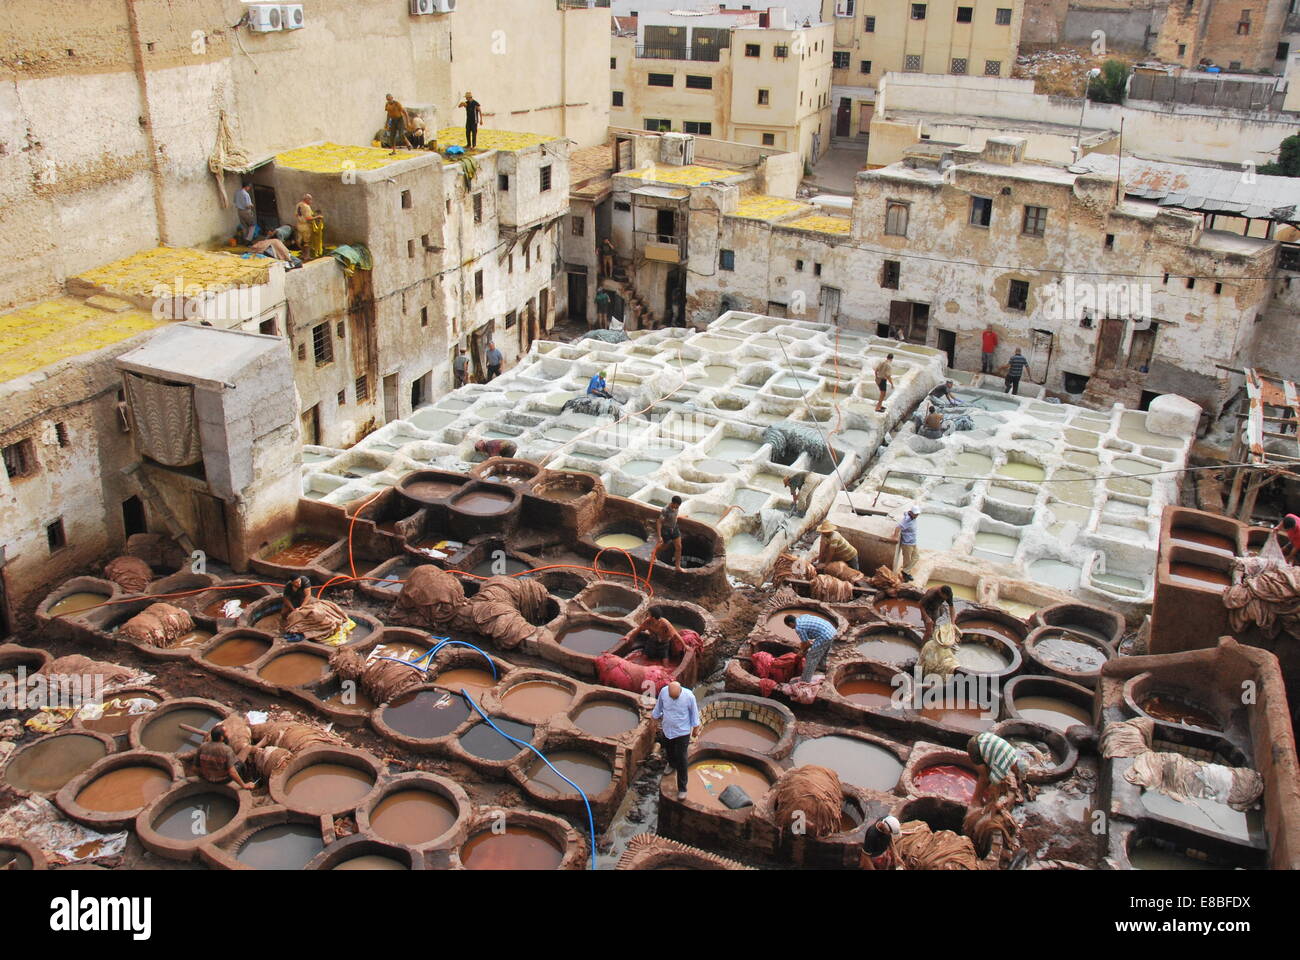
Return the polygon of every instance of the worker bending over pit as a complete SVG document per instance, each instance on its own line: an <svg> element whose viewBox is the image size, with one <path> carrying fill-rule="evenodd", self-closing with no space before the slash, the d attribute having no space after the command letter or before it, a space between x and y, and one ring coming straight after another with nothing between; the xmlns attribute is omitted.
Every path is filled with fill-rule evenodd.
<svg viewBox="0 0 1300 960"><path fill-rule="evenodd" d="M587 390L587 395L608 399L614 399L612 395L608 391L605 376L605 371L602 370L593 375L590 380Z"/></svg>
<svg viewBox="0 0 1300 960"><path fill-rule="evenodd" d="M673 624L664 617L661 607L655 606L650 608L648 614L629 636L632 641L640 641L643 654L648 660L667 661L673 650L683 646L682 638Z"/></svg>
<svg viewBox="0 0 1300 960"><path fill-rule="evenodd" d="M825 564L837 561L842 562L855 570L860 570L857 549L845 539L834 524L826 521L817 526L817 531L821 536L815 566L820 567Z"/></svg>
<svg viewBox="0 0 1300 960"><path fill-rule="evenodd" d="M821 617L810 614L788 615L783 620L785 625L793 630L800 643L801 652L804 656L804 665L801 678L804 683L810 682L817 669L821 667L836 637L836 632L833 624Z"/></svg>
<svg viewBox="0 0 1300 960"><path fill-rule="evenodd" d="M860 863L862 869L881 870L894 870L898 862L894 852L894 840L901 835L901 824L895 816L885 816L875 821L867 830L862 843Z"/></svg>
<svg viewBox="0 0 1300 960"><path fill-rule="evenodd" d="M1029 761L1024 753L1002 738L988 731L969 738L966 749L970 759L976 764L979 776L974 797L971 803L972 807L982 806L992 798L988 795L991 787L999 787L1012 772L1022 776L1029 770Z"/></svg>

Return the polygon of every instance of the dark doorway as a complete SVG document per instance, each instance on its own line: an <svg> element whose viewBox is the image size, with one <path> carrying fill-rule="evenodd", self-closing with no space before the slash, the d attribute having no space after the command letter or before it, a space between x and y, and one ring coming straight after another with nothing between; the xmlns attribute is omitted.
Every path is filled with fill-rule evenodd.
<svg viewBox="0 0 1300 960"><path fill-rule="evenodd" d="M685 274L679 269L672 269L666 279L665 319L667 324L673 326L684 326L685 294Z"/></svg>
<svg viewBox="0 0 1300 960"><path fill-rule="evenodd" d="M432 373L431 371L413 380L411 386L411 393L410 398L412 411L422 406L430 400L429 394L431 386Z"/></svg>
<svg viewBox="0 0 1300 960"><path fill-rule="evenodd" d="M876 333L877 337L893 339L889 323L878 323Z"/></svg>
<svg viewBox="0 0 1300 960"><path fill-rule="evenodd" d="M1143 411L1149 410L1152 401L1162 394L1157 392L1145 390L1141 392L1140 399L1139 409Z"/></svg>
<svg viewBox="0 0 1300 960"><path fill-rule="evenodd" d="M128 537L133 535L147 532L147 520L143 503L138 496L134 495L122 501L122 511L124 535Z"/></svg>
<svg viewBox="0 0 1300 960"><path fill-rule="evenodd" d="M937 347L947 355L947 364L949 368L955 368L955 357L956 335L954 331L939 329L937 332Z"/></svg>
<svg viewBox="0 0 1300 960"><path fill-rule="evenodd" d="M656 232L661 242L672 242L675 238L675 215L672 209L658 209L656 213Z"/></svg>
<svg viewBox="0 0 1300 960"><path fill-rule="evenodd" d="M301 415L302 441L304 445L318 445L320 441L320 422L318 405L313 405Z"/></svg>
<svg viewBox="0 0 1300 960"><path fill-rule="evenodd" d="M568 272L567 293L568 303L567 312L570 320L586 322L588 318L587 301L587 279L585 275L573 272Z"/></svg>
<svg viewBox="0 0 1300 960"><path fill-rule="evenodd" d="M839 101L836 120L836 131L835 136L840 137L849 137L851 134L851 121L852 103L851 99L842 97Z"/></svg>
<svg viewBox="0 0 1300 960"><path fill-rule="evenodd" d="M267 185L255 184L252 189L256 222L264 235L277 229L280 224L275 188Z"/></svg>

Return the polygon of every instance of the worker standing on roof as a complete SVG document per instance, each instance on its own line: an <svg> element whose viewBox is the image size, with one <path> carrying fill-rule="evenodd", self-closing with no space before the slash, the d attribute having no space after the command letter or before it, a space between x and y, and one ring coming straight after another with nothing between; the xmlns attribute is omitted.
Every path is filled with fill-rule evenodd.
<svg viewBox="0 0 1300 960"><path fill-rule="evenodd" d="M810 614L797 615L791 614L783 618L783 624L794 632L799 642L804 661L801 679L804 683L810 682L817 669L822 665L836 637L836 631L833 624L822 617Z"/></svg>
<svg viewBox="0 0 1300 960"><path fill-rule="evenodd" d="M471 91L466 91L464 100L459 103L457 107L464 107L466 112L465 127L466 149L474 149L477 145L477 134L481 118L481 105L474 99Z"/></svg>
<svg viewBox="0 0 1300 960"><path fill-rule="evenodd" d="M386 117L386 130L392 154L396 154L398 139L402 140L409 149L411 145L406 131L409 126L410 117L404 106L393 97L391 93L386 95L385 109Z"/></svg>
<svg viewBox="0 0 1300 960"><path fill-rule="evenodd" d="M315 207L312 195L306 193L297 205L296 210L297 240L303 261L322 256L324 227L323 218Z"/></svg>
<svg viewBox="0 0 1300 960"><path fill-rule="evenodd" d="M1295 514L1287 514L1276 528L1279 538L1282 542L1282 549L1284 556L1291 560L1293 564L1300 565L1300 517Z"/></svg>
<svg viewBox="0 0 1300 960"><path fill-rule="evenodd" d="M920 510L914 505L909 507L897 526L901 550L901 563L899 572L905 575L905 579L911 579L909 572L917 557L917 537L916 520Z"/></svg>

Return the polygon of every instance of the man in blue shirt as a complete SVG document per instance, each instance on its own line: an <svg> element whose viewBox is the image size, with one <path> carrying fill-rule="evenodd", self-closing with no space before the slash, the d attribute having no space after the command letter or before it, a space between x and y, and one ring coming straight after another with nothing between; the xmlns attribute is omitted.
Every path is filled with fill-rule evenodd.
<svg viewBox="0 0 1300 960"><path fill-rule="evenodd" d="M1004 392L1018 395L1018 389L1021 378L1028 370L1028 360L1022 355L1021 350L1017 348L1009 362L1005 382Z"/></svg>
<svg viewBox="0 0 1300 960"><path fill-rule="evenodd" d="M911 579L909 572L917 558L917 540L916 519L919 514L919 509L915 506L910 506L897 526L899 533L902 559L900 569L907 579Z"/></svg>
<svg viewBox="0 0 1300 960"><path fill-rule="evenodd" d="M801 678L803 682L809 682L816 670L823 662L836 636L834 626L823 618L809 614L802 615L787 615L784 620L785 625L793 629L801 644L801 649L804 654L804 668Z"/></svg>
<svg viewBox="0 0 1300 960"><path fill-rule="evenodd" d="M497 349L494 342L490 341L485 357L487 366L487 380L490 381L500 375L503 362L503 355L499 349Z"/></svg>
<svg viewBox="0 0 1300 960"><path fill-rule="evenodd" d="M587 390L588 395L600 397L609 399L613 399L611 394L607 391L604 371L599 371L597 374L593 375L590 381Z"/></svg>
<svg viewBox="0 0 1300 960"><path fill-rule="evenodd" d="M675 771L678 791L677 800L685 799L687 792L687 758L690 741L699 735L700 719L696 699L693 693L674 680L660 690L651 717L659 722L659 729L665 742L669 763Z"/></svg>

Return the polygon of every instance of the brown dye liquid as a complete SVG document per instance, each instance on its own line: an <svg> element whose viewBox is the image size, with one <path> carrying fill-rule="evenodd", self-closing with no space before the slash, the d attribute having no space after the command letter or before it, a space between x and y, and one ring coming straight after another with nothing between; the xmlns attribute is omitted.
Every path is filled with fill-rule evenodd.
<svg viewBox="0 0 1300 960"><path fill-rule="evenodd" d="M1184 562L1172 562L1170 566L1170 581L1185 585L1222 590L1230 584L1230 577L1226 572L1196 564Z"/></svg>
<svg viewBox="0 0 1300 960"><path fill-rule="evenodd" d="M292 775L285 784L285 796L292 806L313 810L340 809L359 800L367 794L374 785L374 777L371 771L335 763L320 763L311 765Z"/></svg>
<svg viewBox="0 0 1300 960"><path fill-rule="evenodd" d="M337 709L358 713L367 713L374 709L376 705L372 699L359 689L352 688L346 696L343 690L338 691L325 700L329 705Z"/></svg>
<svg viewBox="0 0 1300 960"><path fill-rule="evenodd" d="M563 750L547 754L554 771L539 758L528 769L528 779L534 783L543 795L576 795L576 791L559 774L563 775L579 787L589 800L597 796L609 787L613 780L613 772L607 761L597 755L575 750Z"/></svg>
<svg viewBox="0 0 1300 960"><path fill-rule="evenodd" d="M49 608L48 614L54 616L75 614L108 601L109 596L101 593L83 591L72 593L62 598Z"/></svg>
<svg viewBox="0 0 1300 960"><path fill-rule="evenodd" d="M503 707L516 716L524 720L535 723L545 720L567 708L572 700L572 693L563 686L549 681L536 680L517 684L506 691L502 698Z"/></svg>
<svg viewBox="0 0 1300 960"><path fill-rule="evenodd" d="M497 515L507 512L513 503L513 499L503 494L484 491L473 491L458 498L453 504L454 508L465 513L478 516L486 516Z"/></svg>
<svg viewBox="0 0 1300 960"><path fill-rule="evenodd" d="M1043 724L1062 733L1069 727L1078 724L1088 725L1092 722L1091 713L1082 707L1060 698L1047 696L1025 696L1016 698L1014 706L1021 718Z"/></svg>
<svg viewBox="0 0 1300 960"><path fill-rule="evenodd" d="M888 793L898 784L904 765L893 752L873 742L840 735L830 735L802 741L795 748L792 757L794 766L814 765L823 766L833 770L842 781L861 787Z"/></svg>
<svg viewBox="0 0 1300 960"><path fill-rule="evenodd" d="M720 798L729 785L737 785L757 804L772 784L766 774L758 768L742 762L721 758L712 758L692 763L688 769L688 800L713 809L729 810ZM669 770L666 776L673 777L673 772Z"/></svg>
<svg viewBox="0 0 1300 960"><path fill-rule="evenodd" d="M792 642L797 641L797 636L793 627L787 626L784 622L784 617L793 616L797 617L807 615L817 616L822 619L826 619L825 615L817 610L798 608L790 608L778 611L770 616L766 622L766 626L769 632L784 640Z"/></svg>
<svg viewBox="0 0 1300 960"><path fill-rule="evenodd" d="M36 793L53 793L108 754L108 748L96 738L78 735L64 735L38 742L15 753L3 771L4 780L14 789Z"/></svg>
<svg viewBox="0 0 1300 960"><path fill-rule="evenodd" d="M488 671L471 668L457 668L439 672L431 683L458 693L463 689L477 702L483 694L492 689L498 681Z"/></svg>
<svg viewBox="0 0 1300 960"><path fill-rule="evenodd" d="M441 690L423 690L397 698L382 710L383 721L397 733L415 739L430 739L450 735L473 711L462 696Z"/></svg>
<svg viewBox="0 0 1300 960"><path fill-rule="evenodd" d="M290 823L266 827L254 832L239 848L236 859L254 869L299 870L325 848L319 825L300 823Z"/></svg>
<svg viewBox="0 0 1300 960"><path fill-rule="evenodd" d="M141 732L140 741L144 748L155 752L174 753L197 747L203 738L179 727L183 724L207 731L220 722L221 717L211 710L196 707L168 711L145 725Z"/></svg>
<svg viewBox="0 0 1300 960"><path fill-rule="evenodd" d="M215 635L213 631L199 628L191 631L178 638L176 642L172 644L172 648L186 648L202 646Z"/></svg>
<svg viewBox="0 0 1300 960"><path fill-rule="evenodd" d="M80 791L75 799L77 803L88 810L99 812L116 812L136 810L144 806L169 788L173 780L164 770L152 766L138 765L117 768L98 777Z"/></svg>
<svg viewBox="0 0 1300 960"><path fill-rule="evenodd" d="M550 836L535 828L508 825L504 834L484 831L473 836L461 850L461 859L464 866L472 870L554 870L563 862L564 851Z"/></svg>
<svg viewBox="0 0 1300 960"><path fill-rule="evenodd" d="M315 654L294 652L278 656L266 664L258 671L258 675L269 682L288 687L300 686L319 679L327 673L329 668L327 659Z"/></svg>
<svg viewBox="0 0 1300 960"><path fill-rule="evenodd" d="M91 720L83 719L81 724L87 729L113 736L127 732L143 713L130 713L131 705L129 701L145 701L153 705L143 711L147 712L151 710L160 702L160 697L141 691L125 691L110 696L104 706L104 711L99 718ZM136 710L142 709L137 705Z"/></svg>
<svg viewBox="0 0 1300 960"><path fill-rule="evenodd" d="M923 630L925 624L923 611L919 603L909 599L896 598L883 598L874 603L874 608L883 616L892 620L905 622L908 626Z"/></svg>
<svg viewBox="0 0 1300 960"><path fill-rule="evenodd" d="M962 621L958 626L959 632L964 633L971 632L989 634L1006 640L1013 643L1020 643L1020 635L1004 624L996 621L984 619L971 619Z"/></svg>
<svg viewBox="0 0 1300 960"><path fill-rule="evenodd" d="M534 726L498 717L489 724L485 722L474 723L459 739L460 746L472 756L492 762L504 762L514 757L526 747L514 741L521 741L525 744L531 742L534 734Z"/></svg>
<svg viewBox="0 0 1300 960"><path fill-rule="evenodd" d="M206 653L204 659L213 664L223 666L243 666L253 662L265 654L270 648L270 642L261 639L249 637L236 637L225 641Z"/></svg>
<svg viewBox="0 0 1300 960"><path fill-rule="evenodd" d="M625 704L612 701L595 700L587 702L573 715L573 722L582 732L601 737L616 737L636 728L640 722L640 715L637 710Z"/></svg>
<svg viewBox="0 0 1300 960"><path fill-rule="evenodd" d="M388 794L370 813L371 827L377 835L390 842L412 845L419 845L436 839L450 829L456 820L456 808L444 797L431 791L416 789L407 789Z"/></svg>
<svg viewBox="0 0 1300 960"><path fill-rule="evenodd" d="M939 707L927 707L920 709L921 716L936 722L962 730L973 732L981 732L991 727L996 721L996 716L984 717L985 711L978 706L961 708ZM997 713L992 708L988 713Z"/></svg>
<svg viewBox="0 0 1300 960"><path fill-rule="evenodd" d="M864 678L853 678L841 682L837 687L838 692L852 703L871 708L891 708L897 689L890 684L882 681Z"/></svg>
<svg viewBox="0 0 1300 960"><path fill-rule="evenodd" d="M411 498L420 501L430 501L444 499L459 490L463 484L447 481L422 480L410 483L402 488L404 493Z"/></svg>
<svg viewBox="0 0 1300 960"><path fill-rule="evenodd" d="M875 633L867 636L855 647L855 651L866 658L899 665L916 660L919 656L919 645L902 634L892 633Z"/></svg>
<svg viewBox="0 0 1300 960"><path fill-rule="evenodd" d="M171 840L200 842L206 836L219 830L232 820L238 808L235 798L219 793L200 793L187 796L167 806L151 825L156 833Z"/></svg>
<svg viewBox="0 0 1300 960"><path fill-rule="evenodd" d="M403 641L389 641L385 640L374 647L368 656L368 659L381 658L390 658L410 662L414 661L429 650L429 645Z"/></svg>
<svg viewBox="0 0 1300 960"><path fill-rule="evenodd" d="M394 859L375 854L357 856L346 860L332 868L332 870L377 870L400 871L409 869L405 864Z"/></svg>
<svg viewBox="0 0 1300 960"><path fill-rule="evenodd" d="M283 616L281 611L278 609L260 617L254 622L253 626L257 629L265 631L274 635L280 634L282 630L283 620Z"/></svg>
<svg viewBox="0 0 1300 960"><path fill-rule="evenodd" d="M309 538L295 541L285 548L263 558L266 562L282 566L293 567L300 567L308 565L312 560L326 549L332 545L332 541Z"/></svg>
<svg viewBox="0 0 1300 960"><path fill-rule="evenodd" d="M773 747L779 740L777 733L767 726L759 722L742 718L721 718L704 723L699 739L765 753Z"/></svg>
<svg viewBox="0 0 1300 960"><path fill-rule="evenodd" d="M23 871L32 869L33 864L31 858L20 850L8 848L0 848L0 871Z"/></svg>
<svg viewBox="0 0 1300 960"><path fill-rule="evenodd" d="M1151 717L1164 722L1190 725L1221 732L1222 727L1213 714L1202 708L1160 695L1154 695L1140 702L1141 709Z"/></svg>
<svg viewBox="0 0 1300 960"><path fill-rule="evenodd" d="M1236 555L1236 543L1231 539L1222 535L1190 527L1178 526L1171 528L1170 538L1172 542L1207 550L1231 557Z"/></svg>
<svg viewBox="0 0 1300 960"><path fill-rule="evenodd" d="M259 598L248 596L238 596L232 591L225 591L223 594L203 607L203 614L213 618L227 618L223 610L225 604L232 600L238 600L241 604L241 609L235 612L231 618L240 616L243 610L254 600Z"/></svg>
<svg viewBox="0 0 1300 960"><path fill-rule="evenodd" d="M561 645L576 652L596 656L612 648L625 635L620 631L612 628L600 626L567 628L561 632L557 639Z"/></svg>

